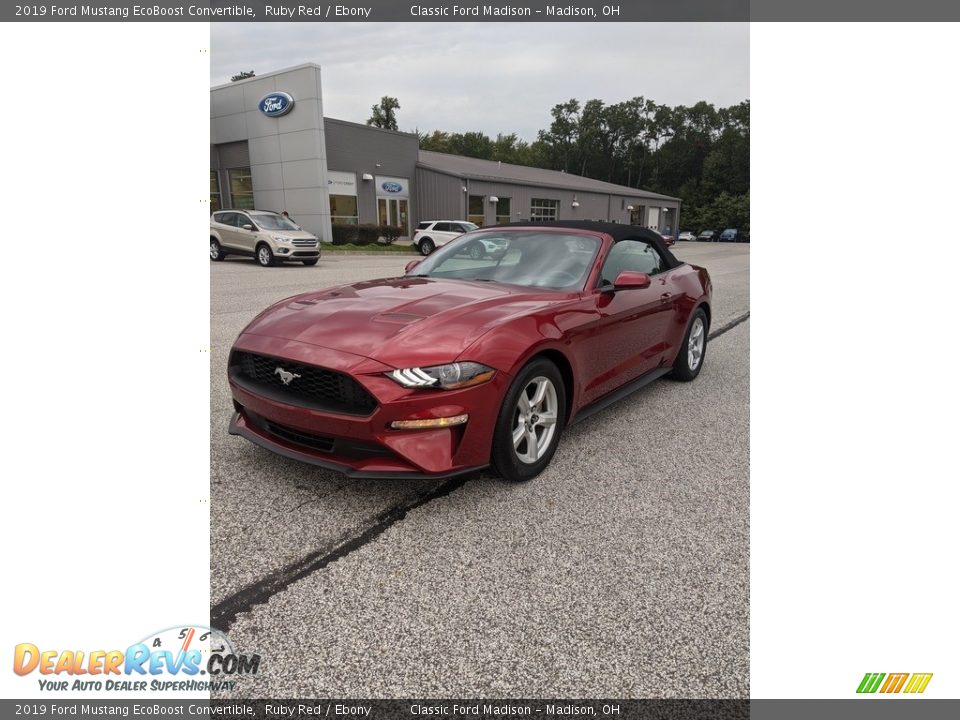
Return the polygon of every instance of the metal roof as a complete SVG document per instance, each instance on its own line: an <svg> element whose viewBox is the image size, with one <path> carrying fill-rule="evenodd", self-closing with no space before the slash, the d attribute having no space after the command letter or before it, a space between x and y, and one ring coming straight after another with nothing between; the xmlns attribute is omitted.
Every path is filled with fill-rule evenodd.
<svg viewBox="0 0 960 720"><path fill-rule="evenodd" d="M564 172L517 165L429 151L419 150L418 167L440 172L464 179L468 179L548 187L656 200L663 200L679 202L678 198L629 187L592 179Z"/></svg>

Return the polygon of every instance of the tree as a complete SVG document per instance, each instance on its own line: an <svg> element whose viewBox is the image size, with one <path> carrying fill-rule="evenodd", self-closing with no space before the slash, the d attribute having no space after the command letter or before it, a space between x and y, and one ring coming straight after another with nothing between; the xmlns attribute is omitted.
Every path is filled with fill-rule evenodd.
<svg viewBox="0 0 960 720"><path fill-rule="evenodd" d="M255 72L252 70L248 71L243 71L231 77L231 82L235 82L241 80L255 77Z"/></svg>
<svg viewBox="0 0 960 720"><path fill-rule="evenodd" d="M393 130L398 130L397 120L395 111L400 109L399 101L396 98L388 96L383 96L377 105L372 106L372 115L367 121L367 125L371 125L379 128Z"/></svg>

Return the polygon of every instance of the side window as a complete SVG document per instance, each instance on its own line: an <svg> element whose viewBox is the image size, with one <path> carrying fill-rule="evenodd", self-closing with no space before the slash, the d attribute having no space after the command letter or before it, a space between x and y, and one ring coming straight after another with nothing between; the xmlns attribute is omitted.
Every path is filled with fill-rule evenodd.
<svg viewBox="0 0 960 720"><path fill-rule="evenodd" d="M651 246L643 241L635 240L621 240L615 244L605 260L601 274L601 284L613 284L620 272L625 271L643 272L652 275L662 272L664 268L664 263L658 252Z"/></svg>
<svg viewBox="0 0 960 720"><path fill-rule="evenodd" d="M433 230L437 232L451 232L451 224L447 222L437 222L434 227Z"/></svg>
<svg viewBox="0 0 960 720"><path fill-rule="evenodd" d="M237 213L227 212L229 213L222 213L219 220L222 224L233 227L237 226Z"/></svg>
<svg viewBox="0 0 960 720"><path fill-rule="evenodd" d="M238 212L235 217L237 226L242 229L244 225L252 225L256 229L255 225L248 216L247 216Z"/></svg>

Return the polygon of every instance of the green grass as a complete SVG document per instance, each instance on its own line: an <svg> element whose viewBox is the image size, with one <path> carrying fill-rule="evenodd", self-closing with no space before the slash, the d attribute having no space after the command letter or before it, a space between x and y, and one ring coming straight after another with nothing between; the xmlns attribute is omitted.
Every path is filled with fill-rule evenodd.
<svg viewBox="0 0 960 720"><path fill-rule="evenodd" d="M417 249L412 246L406 245L391 245L381 244L359 245L352 244L338 245L333 245L325 242L322 246L322 253L351 252L394 253L417 254Z"/></svg>

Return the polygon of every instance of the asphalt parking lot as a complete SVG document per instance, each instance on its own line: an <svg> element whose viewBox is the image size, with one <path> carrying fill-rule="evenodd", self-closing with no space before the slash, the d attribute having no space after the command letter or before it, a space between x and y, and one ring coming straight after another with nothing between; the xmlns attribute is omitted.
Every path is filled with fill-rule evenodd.
<svg viewBox="0 0 960 720"><path fill-rule="evenodd" d="M550 467L530 484L510 485L490 476L441 482L350 480L328 471L281 458L226 433L232 409L225 371L229 346L245 324L270 303L302 291L401 273L409 256L324 256L314 269L296 265L265 269L244 258L211 264L211 623L227 630L236 648L263 656L259 674L239 679L235 695L249 697L748 697L749 691L749 245L682 243L674 249L678 257L707 267L714 281L714 320L704 368L694 384L659 381L567 431Z"/></svg>

